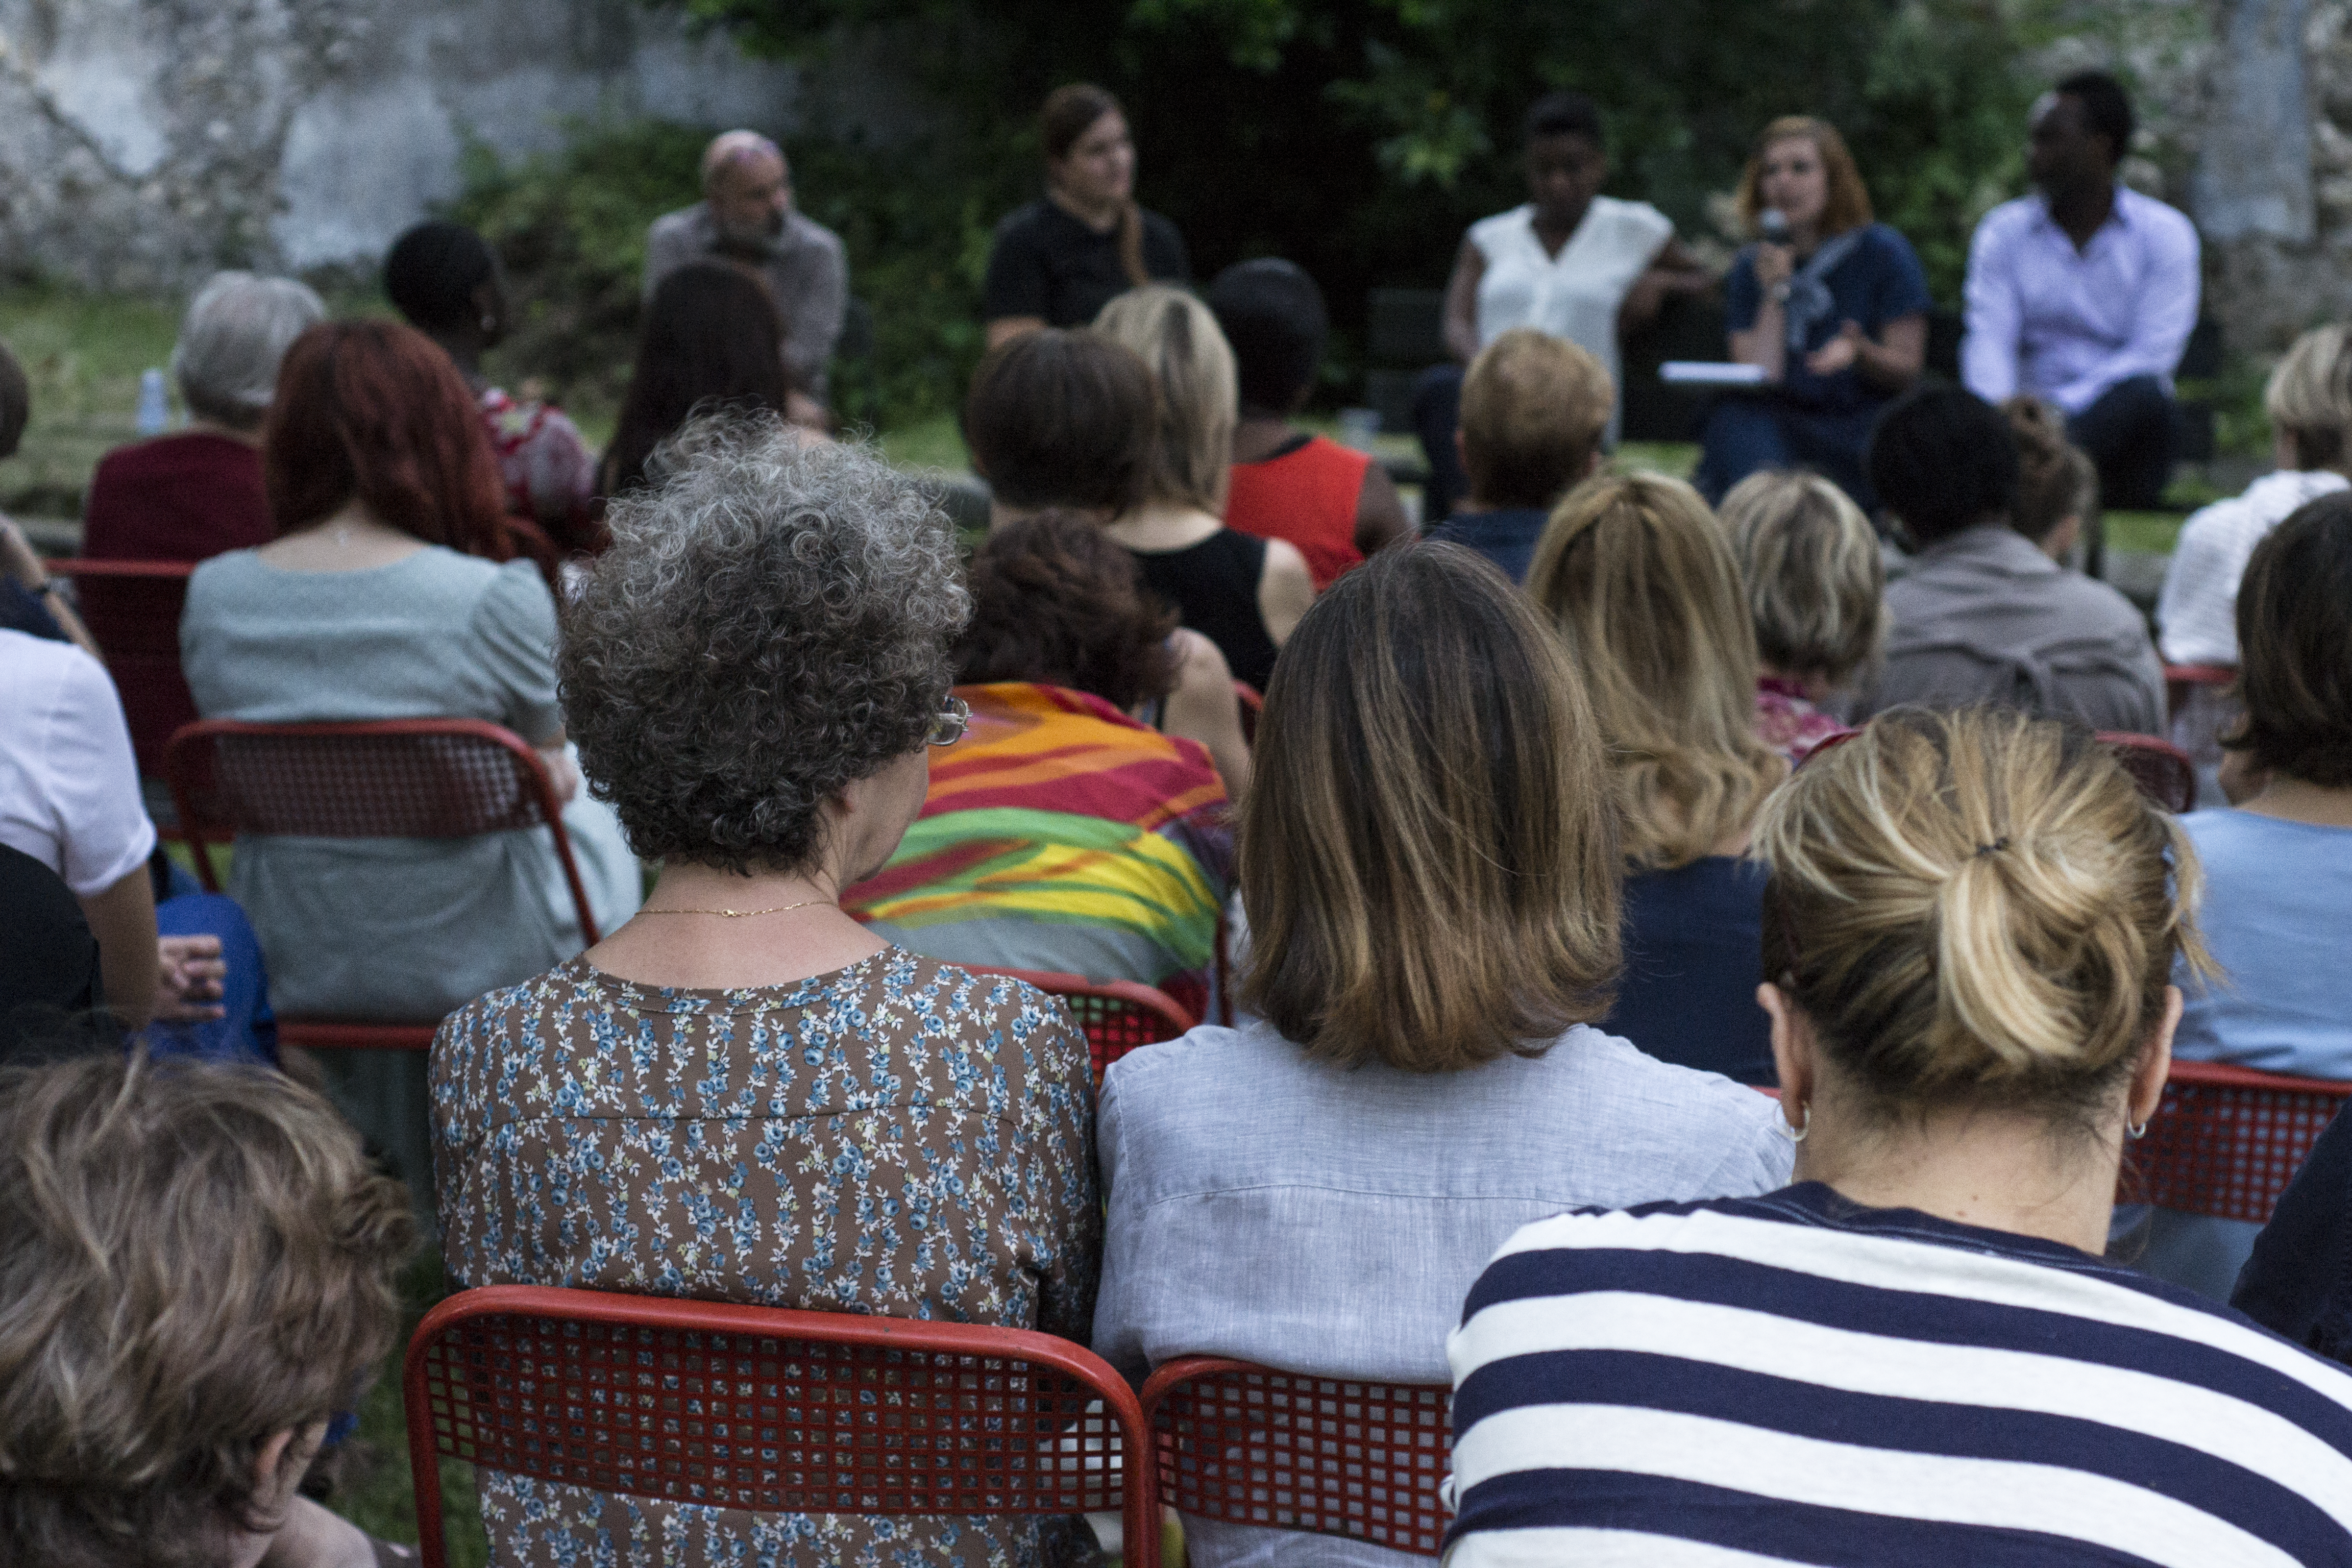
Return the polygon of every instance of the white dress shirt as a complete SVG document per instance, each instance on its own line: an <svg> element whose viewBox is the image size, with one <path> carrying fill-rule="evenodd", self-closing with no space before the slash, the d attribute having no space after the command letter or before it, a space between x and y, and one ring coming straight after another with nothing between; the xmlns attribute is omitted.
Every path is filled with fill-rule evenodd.
<svg viewBox="0 0 2352 1568"><path fill-rule="evenodd" d="M2036 195L1998 205L1979 222L1972 240L1965 288L1966 331L1962 350L1962 381L1970 391L1994 404L2021 392L2040 395L2071 414L2080 414L2112 385L2149 374L2169 380L2197 319L2200 302L2199 239L2188 217L2163 203L2117 185L2111 215L2081 249L2051 216L2046 199Z"/></svg>

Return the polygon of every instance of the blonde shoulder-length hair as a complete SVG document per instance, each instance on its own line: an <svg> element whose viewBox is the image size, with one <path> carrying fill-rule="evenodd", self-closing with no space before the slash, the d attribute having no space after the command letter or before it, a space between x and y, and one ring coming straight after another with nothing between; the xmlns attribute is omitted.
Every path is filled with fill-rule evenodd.
<svg viewBox="0 0 2352 1568"><path fill-rule="evenodd" d="M1761 167L1765 154L1774 143L1790 140L1809 140L1822 160L1827 179L1826 203L1820 231L1824 239L1873 223L1874 208L1857 166L1839 132L1826 121L1809 116L1783 116L1769 122L1757 141L1743 171L1737 191L1737 209L1743 227L1752 235L1764 206L1760 194Z"/></svg>
<svg viewBox="0 0 2352 1568"><path fill-rule="evenodd" d="M1685 867L1748 833L1766 795L1785 775L1787 764L1755 734L1758 649L1736 564L1722 530L1696 491L1680 480L1640 473L1596 477L1564 497L1537 545L1527 591L1563 637L1610 752L1627 863L1637 871Z"/></svg>
<svg viewBox="0 0 2352 1568"><path fill-rule="evenodd" d="M1164 284L1129 289L1105 305L1093 324L1094 330L1139 354L1150 370L1159 394L1158 426L1146 485L1147 499L1191 506L1222 518L1228 492L1232 442L1238 409L1236 361L1211 310L1189 292Z"/></svg>

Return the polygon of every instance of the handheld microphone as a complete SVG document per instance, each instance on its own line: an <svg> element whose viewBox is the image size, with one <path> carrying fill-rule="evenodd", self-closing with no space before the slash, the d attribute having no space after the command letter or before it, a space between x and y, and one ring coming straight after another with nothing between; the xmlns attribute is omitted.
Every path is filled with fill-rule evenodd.
<svg viewBox="0 0 2352 1568"><path fill-rule="evenodd" d="M1790 226L1785 215L1779 208L1767 208L1759 215L1757 225L1759 238L1767 243L1784 246L1790 243L1791 233Z"/></svg>

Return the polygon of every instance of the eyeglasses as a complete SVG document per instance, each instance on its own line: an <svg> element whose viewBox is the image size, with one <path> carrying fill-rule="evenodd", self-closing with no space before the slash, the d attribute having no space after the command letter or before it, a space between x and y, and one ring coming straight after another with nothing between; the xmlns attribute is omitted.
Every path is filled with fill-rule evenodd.
<svg viewBox="0 0 2352 1568"><path fill-rule="evenodd" d="M962 738L970 728L971 711L969 705L964 700L951 696L947 699L943 710L935 716L927 736L928 744L934 746L951 745Z"/></svg>

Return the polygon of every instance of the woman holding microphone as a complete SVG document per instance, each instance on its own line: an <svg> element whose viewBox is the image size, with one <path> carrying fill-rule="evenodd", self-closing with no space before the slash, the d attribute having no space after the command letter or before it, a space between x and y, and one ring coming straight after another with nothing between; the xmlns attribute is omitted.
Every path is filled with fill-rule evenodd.
<svg viewBox="0 0 2352 1568"><path fill-rule="evenodd" d="M1874 221L1870 201L1853 159L1834 128L1811 117L1783 117L1768 124L1743 174L1738 195L1739 216L1759 239L1741 251L1726 281L1730 357L1762 369L1767 387L1759 394L1725 395L1708 416L1696 484L1712 503L1749 473L1804 465L1832 479L1868 513L1877 505L1862 464L1869 432L1881 408L1916 382L1922 367L1929 297L1918 258L1899 232Z"/></svg>

